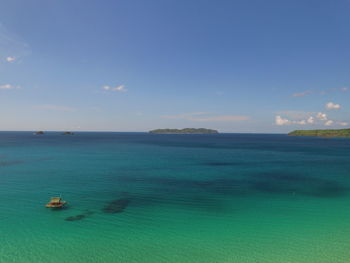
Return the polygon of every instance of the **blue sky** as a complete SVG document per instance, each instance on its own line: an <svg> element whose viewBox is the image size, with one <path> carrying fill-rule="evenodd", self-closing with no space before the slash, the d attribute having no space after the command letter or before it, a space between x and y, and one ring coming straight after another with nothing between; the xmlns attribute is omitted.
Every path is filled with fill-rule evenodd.
<svg viewBox="0 0 350 263"><path fill-rule="evenodd" d="M294 129L315 128L333 128L350 127L350 0L263 0L115 0L111 1L49 0L1 0L0 5L0 130L46 130L145 131L155 128L205 127L217 129L224 132L287 132Z"/></svg>

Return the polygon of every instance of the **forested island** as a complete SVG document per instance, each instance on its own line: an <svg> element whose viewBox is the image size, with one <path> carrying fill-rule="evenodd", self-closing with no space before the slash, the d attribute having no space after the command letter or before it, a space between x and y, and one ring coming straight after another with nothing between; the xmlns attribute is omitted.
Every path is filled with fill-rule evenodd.
<svg viewBox="0 0 350 263"><path fill-rule="evenodd" d="M322 130L296 130L287 134L290 136L307 136L326 137L350 137L350 129L326 129Z"/></svg>
<svg viewBox="0 0 350 263"><path fill-rule="evenodd" d="M183 129L157 129L149 131L150 133L159 134L217 134L218 132L217 130L201 128L185 128Z"/></svg>

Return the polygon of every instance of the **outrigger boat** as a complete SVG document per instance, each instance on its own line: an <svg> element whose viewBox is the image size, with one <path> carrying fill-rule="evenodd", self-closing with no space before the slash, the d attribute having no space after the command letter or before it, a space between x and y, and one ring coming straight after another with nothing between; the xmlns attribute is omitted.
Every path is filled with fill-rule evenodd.
<svg viewBox="0 0 350 263"><path fill-rule="evenodd" d="M47 204L46 205L47 208L61 208L67 203L66 201L62 201L61 198L62 197L52 197L49 203Z"/></svg>

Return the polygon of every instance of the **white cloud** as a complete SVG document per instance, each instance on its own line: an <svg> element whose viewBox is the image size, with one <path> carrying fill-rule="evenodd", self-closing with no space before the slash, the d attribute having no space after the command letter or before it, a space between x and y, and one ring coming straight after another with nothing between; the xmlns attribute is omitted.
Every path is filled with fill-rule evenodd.
<svg viewBox="0 0 350 263"><path fill-rule="evenodd" d="M306 120L290 120L286 118L282 118L281 116L277 115L275 118L275 124L279 126L290 125L306 125L308 121Z"/></svg>
<svg viewBox="0 0 350 263"><path fill-rule="evenodd" d="M346 126L349 124L347 122L330 120L327 115L326 113L320 112L316 113L310 112L286 111L284 115L283 112L278 114L275 118L275 124L279 126L290 125L320 125L331 126L335 125Z"/></svg>
<svg viewBox="0 0 350 263"><path fill-rule="evenodd" d="M113 87L106 85L102 87L103 90L110 91L123 92L127 91L127 90L124 85L120 85L116 87Z"/></svg>
<svg viewBox="0 0 350 263"><path fill-rule="evenodd" d="M248 116L236 115L214 115L209 113L203 112L196 112L194 113L188 113L176 115L169 115L161 116L162 118L169 119L181 119L190 121L203 122L229 122L244 121L249 119L249 117Z"/></svg>
<svg viewBox="0 0 350 263"><path fill-rule="evenodd" d="M334 121L330 120L327 120L324 124L325 126L329 126L333 125Z"/></svg>
<svg viewBox="0 0 350 263"><path fill-rule="evenodd" d="M38 105L34 107L41 110L44 110L57 111L70 112L75 112L76 110L76 108L71 107L62 105L46 104L42 105Z"/></svg>
<svg viewBox="0 0 350 263"><path fill-rule="evenodd" d="M307 119L307 123L310 124L314 124L315 122L315 118L312 116L311 116Z"/></svg>
<svg viewBox="0 0 350 263"><path fill-rule="evenodd" d="M112 90L117 91L126 91L125 86L123 85L119 85L121 86L118 86L114 88L112 88Z"/></svg>
<svg viewBox="0 0 350 263"><path fill-rule="evenodd" d="M19 88L19 86L15 86L8 84L3 84L5 85L0 85L0 89L10 90L11 89L15 89Z"/></svg>
<svg viewBox="0 0 350 263"><path fill-rule="evenodd" d="M328 119L327 114L320 112L318 112L316 116L317 119L322 120L327 120Z"/></svg>
<svg viewBox="0 0 350 263"><path fill-rule="evenodd" d="M348 126L348 123L346 122L340 122L336 123L339 124L341 126Z"/></svg>
<svg viewBox="0 0 350 263"><path fill-rule="evenodd" d="M282 116L277 115L275 118L275 124L279 126L289 125L293 124L291 120L284 118L280 117Z"/></svg>
<svg viewBox="0 0 350 263"><path fill-rule="evenodd" d="M8 56L6 59L6 61L10 63L15 61L16 59L16 58L12 56Z"/></svg>
<svg viewBox="0 0 350 263"><path fill-rule="evenodd" d="M330 93L339 92L346 92L350 89L347 87L340 87L336 88L332 88L325 90L321 91L320 93L321 95L325 95Z"/></svg>
<svg viewBox="0 0 350 263"><path fill-rule="evenodd" d="M340 104L336 104L332 102L329 102L325 105L326 109L331 110L337 110L341 108L341 105Z"/></svg>
<svg viewBox="0 0 350 263"><path fill-rule="evenodd" d="M293 97L304 97L305 96L313 93L313 91L309 90L303 92L297 93L292 94Z"/></svg>
<svg viewBox="0 0 350 263"><path fill-rule="evenodd" d="M278 116L275 117L275 124L279 126L288 125L292 124L291 123L290 120L282 118L282 117L278 115Z"/></svg>
<svg viewBox="0 0 350 263"><path fill-rule="evenodd" d="M277 112L276 114L281 116L285 116L289 119L306 119L315 114L315 112L296 111L295 111L279 111L281 112Z"/></svg>

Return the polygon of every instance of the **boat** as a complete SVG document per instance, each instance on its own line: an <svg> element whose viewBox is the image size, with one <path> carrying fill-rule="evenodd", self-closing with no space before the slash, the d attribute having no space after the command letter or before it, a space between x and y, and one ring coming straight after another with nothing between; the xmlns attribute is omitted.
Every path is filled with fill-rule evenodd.
<svg viewBox="0 0 350 263"><path fill-rule="evenodd" d="M67 203L66 201L62 201L61 198L62 197L52 197L49 203L47 204L46 205L47 208L61 208Z"/></svg>

